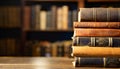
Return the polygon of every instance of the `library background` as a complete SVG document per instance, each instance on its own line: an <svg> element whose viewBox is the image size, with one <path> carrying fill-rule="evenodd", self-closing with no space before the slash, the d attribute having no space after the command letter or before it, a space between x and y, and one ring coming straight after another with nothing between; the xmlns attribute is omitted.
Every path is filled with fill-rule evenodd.
<svg viewBox="0 0 120 69"><path fill-rule="evenodd" d="M35 57L33 56L42 57L71 57L72 35L73 37L73 22L77 21L78 15L78 10L79 8L102 7L120 7L120 0L2 0L0 3L0 56L20 56Z"/></svg>

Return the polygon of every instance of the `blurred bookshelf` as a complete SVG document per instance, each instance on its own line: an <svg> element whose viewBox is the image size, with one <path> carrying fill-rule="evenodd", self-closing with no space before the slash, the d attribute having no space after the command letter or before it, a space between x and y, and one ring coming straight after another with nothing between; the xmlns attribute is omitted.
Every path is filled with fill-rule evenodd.
<svg viewBox="0 0 120 69"><path fill-rule="evenodd" d="M39 56L52 57L54 53L54 57L55 57L55 54L59 54L59 47L62 54L61 56L57 55L56 56L57 57L62 57L66 56L66 52L67 52L67 56L70 57L70 48L72 43L71 41L72 41L71 37L73 36L73 22L76 21L77 21L77 16L78 8L83 7L120 7L119 2L120 4L120 1L118 0L17 0L6 0L0 2L0 33L1 33L0 37L0 41L1 51L0 56ZM66 50L66 46L69 49L69 50ZM42 54L41 51L41 50L44 50ZM45 53L45 52L47 52L46 56ZM45 49L46 47L46 51Z"/></svg>

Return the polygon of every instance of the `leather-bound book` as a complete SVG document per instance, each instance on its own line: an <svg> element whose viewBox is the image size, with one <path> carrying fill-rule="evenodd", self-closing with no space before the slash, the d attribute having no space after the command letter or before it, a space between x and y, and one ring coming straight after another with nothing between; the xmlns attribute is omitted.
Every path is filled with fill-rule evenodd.
<svg viewBox="0 0 120 69"><path fill-rule="evenodd" d="M89 21L102 22L119 22L120 20L120 10L119 12L120 9L118 8L79 8L78 17L78 21L81 22Z"/></svg>
<svg viewBox="0 0 120 69"><path fill-rule="evenodd" d="M81 57L120 57L120 48L118 47L96 47L82 46L72 46L72 56Z"/></svg>
<svg viewBox="0 0 120 69"><path fill-rule="evenodd" d="M74 22L73 25L74 28L110 28L119 29L120 27L120 22Z"/></svg>
<svg viewBox="0 0 120 69"><path fill-rule="evenodd" d="M96 47L120 47L120 37L72 37L73 41L72 44L76 46L88 46L93 47L91 46Z"/></svg>
<svg viewBox="0 0 120 69"><path fill-rule="evenodd" d="M77 67L102 67L111 68L115 68L120 67L120 58L112 57L75 57L75 59L73 63L74 66Z"/></svg>
<svg viewBox="0 0 120 69"><path fill-rule="evenodd" d="M86 28L74 28L74 32L73 36L77 37L78 35L78 37L83 36L81 37L85 36L89 37L87 36L93 37L91 36L96 37L98 36L101 37L99 36L103 37L101 36L107 37L105 36L113 37L114 36L115 37L120 36L120 30L118 29L105 29L101 28L103 29L100 29L96 28L98 29Z"/></svg>

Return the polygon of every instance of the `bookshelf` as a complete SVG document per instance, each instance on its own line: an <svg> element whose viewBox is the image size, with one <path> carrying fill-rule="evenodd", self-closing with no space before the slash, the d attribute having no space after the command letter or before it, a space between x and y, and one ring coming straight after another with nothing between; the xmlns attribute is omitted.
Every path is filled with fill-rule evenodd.
<svg viewBox="0 0 120 69"><path fill-rule="evenodd" d="M9 16L16 16L12 13L10 15L10 12L7 14L5 14L5 12L0 10L0 12L4 12L4 16L5 15L7 16L2 20L0 17L0 23L1 21L0 28L0 34L1 32L0 39L0 45L4 46L6 46L2 44L8 42L8 43L12 42L12 40L10 42L10 39L15 39L15 40L17 43L15 46L13 45L15 47L15 51L13 52L17 52L13 55L9 54L8 56L34 56L32 48L35 48L33 47L36 43L40 44L38 43L42 41L47 41L51 43L49 44L53 44L57 42L61 42L60 43L68 40L72 40L71 38L73 35L73 30L72 25L73 21L77 21L77 11L79 7L96 7L107 6L120 7L119 2L120 4L120 1L118 0L81 0L17 0L19 1L14 0L8 1L10 0L5 0L0 2L0 7L7 6L12 6L19 7L19 13L18 20L17 18L15 23L15 21L11 22L10 24L10 20L12 21L12 17L6 17ZM59 15L59 19L57 13L54 14L54 12L55 12L59 11L59 14L64 14L65 14L64 17L62 17ZM64 10L68 12L66 13L67 12L63 13L61 12L61 8L62 9L65 8ZM39 20L41 20L42 24L37 23ZM5 55L0 55L1 56L7 56L7 54L3 54ZM30 44L33 46L28 47ZM37 15L39 14L41 13L43 15ZM34 13L36 12L37 14L35 15ZM6 19L4 23L3 21L5 19ZM40 16L43 17L40 19ZM35 8L39 8L39 10L37 9ZM13 44L14 44L14 40L13 40ZM3 16L3 14L0 14L1 15ZM74 15L74 18L70 18L73 17ZM10 9L11 13L12 11ZM47 18L46 20L44 19ZM62 19L63 21L60 20ZM19 25L16 24L18 23ZM29 47L29 52L28 50ZM39 19L37 19L38 17ZM28 46L26 46L27 44ZM8 11L6 12L7 13Z"/></svg>
<svg viewBox="0 0 120 69"><path fill-rule="evenodd" d="M33 41L33 45L35 45L35 43L39 44L39 42L41 43L42 41L46 41L50 42L50 46L52 43L52 45L56 43L57 42L62 43L68 40L72 40L71 38L73 34L72 24L73 20L76 20L77 22L77 10L78 6L82 6L82 7L84 6L83 3L85 1L81 0L82 1L75 0L24 0L23 3L23 7L25 11L26 6L28 6L32 8L32 9L39 8L39 10L33 11L33 10L30 12L37 12L35 13L40 14L39 16L37 15L34 16L34 13L32 16L36 18L38 18L40 19L36 19L35 22L34 21L32 25L32 19L30 24L29 22L29 28L27 29L23 29L25 34L23 35L24 39L23 39L24 41L29 43L29 42ZM38 22L43 24L39 24L38 25L37 21L37 20L40 21ZM82 5L79 5L79 3L80 3L82 2ZM24 22L24 27L26 26ZM74 15L74 18L71 17ZM24 14L26 13L24 10ZM27 22L26 20L25 22ZM36 23L37 25L35 25ZM27 45L29 45L28 43ZM53 25L50 25L51 24Z"/></svg>
<svg viewBox="0 0 120 69"><path fill-rule="evenodd" d="M21 42L21 34L22 36L21 29L21 1L19 0L18 1L14 0L8 1L10 0L2 0L0 3L0 56L18 56L20 54L20 50L19 49L21 45L20 46Z"/></svg>

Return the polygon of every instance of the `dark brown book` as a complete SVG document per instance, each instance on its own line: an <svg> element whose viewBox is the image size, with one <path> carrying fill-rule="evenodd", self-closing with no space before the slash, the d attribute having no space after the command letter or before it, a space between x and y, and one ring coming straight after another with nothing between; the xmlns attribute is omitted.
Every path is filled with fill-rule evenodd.
<svg viewBox="0 0 120 69"><path fill-rule="evenodd" d="M76 37L77 35L78 37L80 36L84 36L88 37L86 36L93 37L91 36L95 37L98 36L99 38L99 36L103 37L107 37L107 36L111 37L116 36L120 36L120 30L118 29L98 29L84 28L74 28L74 35L72 35Z"/></svg>
<svg viewBox="0 0 120 69"><path fill-rule="evenodd" d="M119 17L120 19L120 9L118 8L81 8L78 10L80 10L78 15L78 19L79 23L81 20L81 22L84 21L92 21L95 22L93 21L98 22L119 22L120 21Z"/></svg>
<svg viewBox="0 0 120 69"><path fill-rule="evenodd" d="M77 28L120 28L120 22L74 22L74 26L72 27Z"/></svg>
<svg viewBox="0 0 120 69"><path fill-rule="evenodd" d="M118 47L96 47L82 46L72 46L72 55L78 57L120 57L120 48Z"/></svg>

